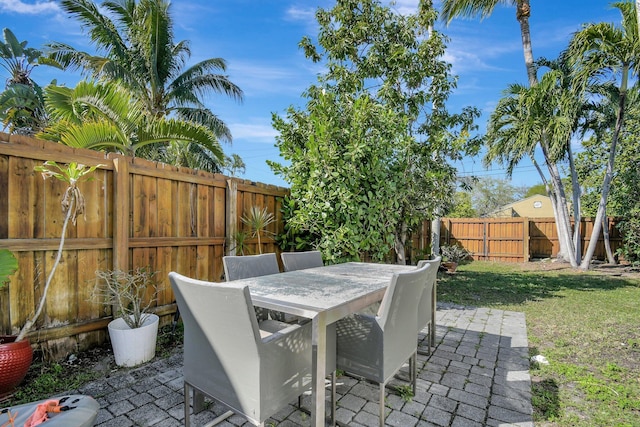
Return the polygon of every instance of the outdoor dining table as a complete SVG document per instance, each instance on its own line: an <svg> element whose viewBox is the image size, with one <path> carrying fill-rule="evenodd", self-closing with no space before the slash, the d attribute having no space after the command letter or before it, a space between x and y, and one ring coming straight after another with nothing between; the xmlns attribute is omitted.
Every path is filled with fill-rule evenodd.
<svg viewBox="0 0 640 427"><path fill-rule="evenodd" d="M249 286L253 304L257 306L312 319L312 392L311 425L317 427L325 425L325 413L326 337L327 326L382 299L393 274L414 269L416 266L350 262L346 263L288 272L239 280L238 283L244 283Z"/></svg>

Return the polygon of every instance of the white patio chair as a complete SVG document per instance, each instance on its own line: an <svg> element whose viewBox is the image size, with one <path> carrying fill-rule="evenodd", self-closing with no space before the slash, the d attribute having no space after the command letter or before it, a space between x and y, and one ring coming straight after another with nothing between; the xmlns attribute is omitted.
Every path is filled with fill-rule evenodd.
<svg viewBox="0 0 640 427"><path fill-rule="evenodd" d="M243 256L223 256L223 262L226 280L230 281L273 274L280 273L275 252L266 254ZM331 408L332 420L334 420L336 393L335 389L336 385L336 365L335 356L336 352L335 331L335 325L329 325L327 328L327 337L326 372L330 373L331 381ZM309 323L309 319L296 316L271 310L267 310L257 307L255 309L257 318L262 321L265 328L269 327L266 321L269 317L281 322L290 323Z"/></svg>
<svg viewBox="0 0 640 427"><path fill-rule="evenodd" d="M191 390L194 395L194 414L202 408L202 394L216 400L247 419L251 424L262 426L263 422L311 387L311 323L293 325L270 320L266 328L255 317L248 287L231 283L213 283L196 280L171 272L169 276L184 323L184 364L185 426L190 427L190 412ZM215 421L221 421L232 413L229 412Z"/></svg>
<svg viewBox="0 0 640 427"><path fill-rule="evenodd" d="M429 266L425 284L425 288L422 294L418 308L418 334L426 327L428 327L427 343L429 347L427 353L418 348L418 354L427 355L431 355L431 347L435 346L435 305L436 285L437 275L441 260L440 255L432 260L422 260L418 262L417 267L421 268L426 265Z"/></svg>
<svg viewBox="0 0 640 427"><path fill-rule="evenodd" d="M417 348L416 331L418 306L429 269L426 266L412 271L394 274L382 300L378 314L374 316L359 313L341 320L337 322L337 368L379 383L380 390L379 407L379 424L384 427L385 411L384 401L386 384L408 359L410 360L410 377L414 394L416 383L416 354Z"/></svg>

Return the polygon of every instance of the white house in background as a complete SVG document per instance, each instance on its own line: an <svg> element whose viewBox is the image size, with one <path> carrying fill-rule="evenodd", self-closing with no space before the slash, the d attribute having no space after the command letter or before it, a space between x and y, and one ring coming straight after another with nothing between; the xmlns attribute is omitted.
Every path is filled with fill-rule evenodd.
<svg viewBox="0 0 640 427"><path fill-rule="evenodd" d="M536 195L505 205L485 215L485 217L495 217L499 218L512 217L553 217L554 215L550 199L548 196L540 195Z"/></svg>

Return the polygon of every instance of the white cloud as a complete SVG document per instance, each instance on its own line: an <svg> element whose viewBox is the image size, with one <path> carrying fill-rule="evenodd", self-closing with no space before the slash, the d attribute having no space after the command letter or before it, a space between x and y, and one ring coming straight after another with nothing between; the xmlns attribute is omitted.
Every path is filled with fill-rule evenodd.
<svg viewBox="0 0 640 427"><path fill-rule="evenodd" d="M304 68L301 69L298 65L286 66L281 67L261 64L253 62L231 59L229 61L228 73L231 80L243 89L248 96L250 93L257 94L281 93L298 94L308 85L308 83L312 78Z"/></svg>
<svg viewBox="0 0 640 427"><path fill-rule="evenodd" d="M273 143L275 138L279 133L270 125L260 124L230 123L229 127L232 133L234 140L243 139L249 140L253 142L266 142Z"/></svg>
<svg viewBox="0 0 640 427"><path fill-rule="evenodd" d="M37 1L34 3L26 3L20 0L0 0L0 12L13 12L21 14L26 14L33 15L52 12L58 12L61 10L55 1Z"/></svg>
<svg viewBox="0 0 640 427"><path fill-rule="evenodd" d="M313 7L306 7L292 6L286 10L286 16L285 14L286 19L294 21L298 21L313 22L315 21L315 13L316 9Z"/></svg>

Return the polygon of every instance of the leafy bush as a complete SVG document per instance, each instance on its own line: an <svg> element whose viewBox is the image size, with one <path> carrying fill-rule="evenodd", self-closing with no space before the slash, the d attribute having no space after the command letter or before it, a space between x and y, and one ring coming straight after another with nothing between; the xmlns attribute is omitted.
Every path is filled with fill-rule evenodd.
<svg viewBox="0 0 640 427"><path fill-rule="evenodd" d="M618 227L622 234L623 240L623 246L618 249L618 253L622 255L628 261L635 265L640 265L640 208L634 208L624 220L619 223Z"/></svg>

